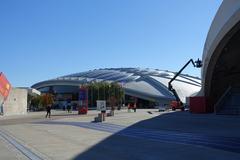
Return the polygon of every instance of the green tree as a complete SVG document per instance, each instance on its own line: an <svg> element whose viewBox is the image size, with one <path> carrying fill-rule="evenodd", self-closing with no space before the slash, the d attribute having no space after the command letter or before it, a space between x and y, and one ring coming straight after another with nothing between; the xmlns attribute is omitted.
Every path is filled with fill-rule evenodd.
<svg viewBox="0 0 240 160"><path fill-rule="evenodd" d="M111 107L112 106L116 106L121 104L124 96L124 91L122 87L117 83L98 82L93 82L95 83L91 83L87 84L87 87L89 91L88 94L89 92L88 98L89 96L89 101L91 101L91 105L95 105L97 100L106 100L107 104Z"/></svg>
<svg viewBox="0 0 240 160"><path fill-rule="evenodd" d="M43 110L43 107L41 101L42 103L42 96L32 96L31 99L30 105L32 110L39 111L39 110Z"/></svg>

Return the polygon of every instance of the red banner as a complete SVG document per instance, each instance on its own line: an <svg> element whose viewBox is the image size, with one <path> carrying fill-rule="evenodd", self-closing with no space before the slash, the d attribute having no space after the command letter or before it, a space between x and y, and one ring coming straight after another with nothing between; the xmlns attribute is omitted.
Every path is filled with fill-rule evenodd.
<svg viewBox="0 0 240 160"><path fill-rule="evenodd" d="M5 100L7 98L11 89L11 85L3 73L1 71L0 76L0 96L1 94L4 98Z"/></svg>

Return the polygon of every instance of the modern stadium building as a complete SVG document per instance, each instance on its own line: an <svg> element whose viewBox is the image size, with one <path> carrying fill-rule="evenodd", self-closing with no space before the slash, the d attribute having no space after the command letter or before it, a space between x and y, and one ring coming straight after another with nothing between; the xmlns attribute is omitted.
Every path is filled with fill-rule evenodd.
<svg viewBox="0 0 240 160"><path fill-rule="evenodd" d="M78 101L79 97L79 90L81 85L91 83L98 82L117 83L121 85L124 90L126 100L132 97L137 98L138 106L147 107L152 107L155 105L161 105L168 104L175 99L174 95L168 89L168 82L173 78L176 73L173 72L154 69L126 68L107 68L105 69L97 69L79 73L64 76L49 80L44 81L33 85L32 87L44 93L53 92L56 94L57 100L60 104L65 101L69 99L74 102ZM182 74L172 83L173 87L177 92L182 102L186 102L186 98L195 94L201 89L201 80L197 77ZM89 108L93 107L91 103L89 102Z"/></svg>
<svg viewBox="0 0 240 160"><path fill-rule="evenodd" d="M221 5L212 23L205 43L202 60L203 64L202 73L202 88L198 95L206 99L202 107L209 111L214 111L220 114L240 114L240 101L239 103L240 95L240 30L240 0L224 0Z"/></svg>
<svg viewBox="0 0 240 160"><path fill-rule="evenodd" d="M195 98L190 99L190 107L197 113L215 112L221 114L240 114L240 107L239 103L240 95L240 53L240 0L223 0L223 1L214 18L208 33L203 51L202 62L203 63L201 80L198 78L187 75L180 75L173 83L173 88L176 90L182 102L186 102L185 98L191 96L197 92L198 92ZM65 76L35 84L33 88L48 92L52 88L60 92L60 88L71 89L75 89L76 95L77 93L79 85L93 81L97 81L118 82L122 84L126 95L137 97L144 100L157 102L163 104L175 99L172 93L168 91L168 83L175 73L174 72L157 70L132 68L119 68L117 69L101 69Z"/></svg>

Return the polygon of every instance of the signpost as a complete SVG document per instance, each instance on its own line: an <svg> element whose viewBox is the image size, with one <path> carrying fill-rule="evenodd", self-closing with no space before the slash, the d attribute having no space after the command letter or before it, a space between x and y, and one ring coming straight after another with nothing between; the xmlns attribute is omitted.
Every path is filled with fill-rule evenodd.
<svg viewBox="0 0 240 160"><path fill-rule="evenodd" d="M104 100L97 100L97 110L100 111L106 111L106 101Z"/></svg>
<svg viewBox="0 0 240 160"><path fill-rule="evenodd" d="M102 112L99 114L98 115L98 121L103 122L101 121L105 121L106 111L106 101L104 100L97 100L97 110Z"/></svg>

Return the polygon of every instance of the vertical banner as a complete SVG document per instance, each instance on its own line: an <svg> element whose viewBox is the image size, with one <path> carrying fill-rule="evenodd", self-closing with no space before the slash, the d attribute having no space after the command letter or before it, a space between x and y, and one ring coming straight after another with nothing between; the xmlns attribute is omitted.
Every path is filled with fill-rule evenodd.
<svg viewBox="0 0 240 160"><path fill-rule="evenodd" d="M5 101L8 96L11 89L11 86L9 82L3 73L1 71L0 76L0 94L4 99Z"/></svg>
<svg viewBox="0 0 240 160"><path fill-rule="evenodd" d="M80 88L79 93L79 100L81 101L85 101L87 97L86 93L87 95L87 93L85 88Z"/></svg>
<svg viewBox="0 0 240 160"><path fill-rule="evenodd" d="M79 114L87 114L88 108L88 88L84 87L80 87L79 94Z"/></svg>

